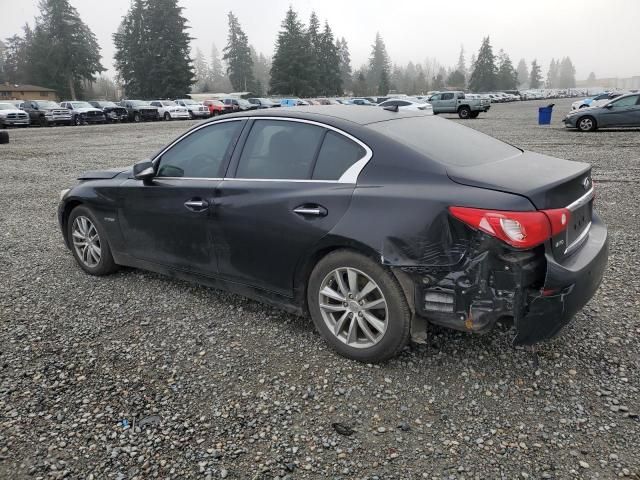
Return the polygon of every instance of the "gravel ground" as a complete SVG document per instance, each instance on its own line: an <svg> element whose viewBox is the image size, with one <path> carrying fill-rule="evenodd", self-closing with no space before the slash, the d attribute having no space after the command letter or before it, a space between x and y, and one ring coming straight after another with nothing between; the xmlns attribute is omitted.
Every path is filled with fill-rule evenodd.
<svg viewBox="0 0 640 480"><path fill-rule="evenodd" d="M64 246L54 218L59 190L73 184L75 176L84 170L127 165L144 158L186 129L192 122L13 130L10 145L0 145L0 460L0 478L87 478L91 479L204 478L256 479L287 478L399 479L640 478L640 319L640 276L638 190L640 179L640 130L581 133L565 131L559 122L571 101L558 99L552 127L536 126L537 102L495 105L489 113L465 124L526 148L551 155L593 163L598 208L611 230L610 268L597 295L561 336L541 346L537 365L531 352L510 347L511 332L503 328L481 337L433 328L427 346L410 346L397 358L378 367L349 361L329 351L309 321L240 297L130 269L102 279L84 275Z"/></svg>

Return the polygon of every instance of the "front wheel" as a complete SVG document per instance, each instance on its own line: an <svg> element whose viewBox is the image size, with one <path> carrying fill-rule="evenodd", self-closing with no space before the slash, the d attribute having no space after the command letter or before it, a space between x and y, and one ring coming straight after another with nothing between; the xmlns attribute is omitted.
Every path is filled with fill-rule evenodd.
<svg viewBox="0 0 640 480"><path fill-rule="evenodd" d="M577 126L580 131L584 132L588 132L596 130L597 126L596 122L594 118L590 116L587 116L580 118L577 123Z"/></svg>
<svg viewBox="0 0 640 480"><path fill-rule="evenodd" d="M139 113L137 111L135 114L134 112L133 120L135 123L139 123L141 121L141 117Z"/></svg>
<svg viewBox="0 0 640 480"><path fill-rule="evenodd" d="M78 206L72 210L67 223L67 234L72 252L77 262L82 269L89 274L99 276L109 274L113 272L118 268L113 259L107 239L105 231L89 208L82 206Z"/></svg>
<svg viewBox="0 0 640 480"><path fill-rule="evenodd" d="M463 106L458 110L458 114L460 119L466 119L470 118L471 112L472 111L468 108L470 107Z"/></svg>
<svg viewBox="0 0 640 480"><path fill-rule="evenodd" d="M480 113L479 111L475 111L470 113L470 118L474 119L478 117Z"/></svg>
<svg viewBox="0 0 640 480"><path fill-rule="evenodd" d="M398 354L409 340L411 314L405 297L396 279L382 266L366 256L347 250L339 250L329 254L319 261L311 274L307 287L307 297L308 307L315 326L332 348L345 357L364 362L381 362Z"/></svg>
<svg viewBox="0 0 640 480"><path fill-rule="evenodd" d="M164 120L166 121L170 121L171 119L171 117L169 113L167 112L165 112L164 116Z"/></svg>
<svg viewBox="0 0 640 480"><path fill-rule="evenodd" d="M82 119L80 115L77 115L73 117L73 124L76 126L80 126L82 123Z"/></svg>

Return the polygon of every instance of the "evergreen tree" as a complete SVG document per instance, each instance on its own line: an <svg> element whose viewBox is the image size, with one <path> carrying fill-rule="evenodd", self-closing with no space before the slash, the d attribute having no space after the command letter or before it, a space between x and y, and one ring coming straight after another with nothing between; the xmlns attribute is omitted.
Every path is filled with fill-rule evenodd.
<svg viewBox="0 0 640 480"><path fill-rule="evenodd" d="M5 68L6 56L6 47L4 43L0 39L0 84L1 84L7 81L6 76Z"/></svg>
<svg viewBox="0 0 640 480"><path fill-rule="evenodd" d="M126 95L131 98L139 97L146 98L149 88L150 79L148 75L151 59L147 48L149 40L145 16L146 0L133 0L130 9L124 17L117 31L113 36L116 52L114 56L115 66Z"/></svg>
<svg viewBox="0 0 640 480"><path fill-rule="evenodd" d="M461 70L457 69L452 71L451 71L447 78L446 83L448 87L458 90L464 90L465 84L465 78L464 74Z"/></svg>
<svg viewBox="0 0 640 480"><path fill-rule="evenodd" d="M14 84L20 84L27 83L29 74L27 70L29 65L28 54L28 47L32 38L32 31L27 23L23 28L24 36L14 35L6 39L4 62L4 69L5 81Z"/></svg>
<svg viewBox="0 0 640 480"><path fill-rule="evenodd" d="M576 81L575 80L575 68L572 63L569 57L564 57L560 63L559 61L558 74L558 88L575 88Z"/></svg>
<svg viewBox="0 0 640 480"><path fill-rule="evenodd" d="M501 49L498 56L497 88L501 90L516 90L518 82L517 73L508 55Z"/></svg>
<svg viewBox="0 0 640 480"><path fill-rule="evenodd" d="M77 11L67 0L41 0L39 4L40 16L37 18L32 40L27 43L27 52L29 81L56 90L61 96L76 99L85 81L94 81L96 74L105 70L100 63L100 50L96 37L86 24L81 20Z"/></svg>
<svg viewBox="0 0 640 480"><path fill-rule="evenodd" d="M596 81L596 77L594 72L590 72L589 76L587 78L587 83L588 81L591 85L592 84Z"/></svg>
<svg viewBox="0 0 640 480"><path fill-rule="evenodd" d="M444 89L445 87L444 78L441 72L438 72L433 78L433 80L431 86L433 90L440 91Z"/></svg>
<svg viewBox="0 0 640 480"><path fill-rule="evenodd" d="M369 74L368 83L372 91L379 95L386 95L390 88L390 63L384 42L379 32L376 35L375 43L372 46L372 51L369 62Z"/></svg>
<svg viewBox="0 0 640 480"><path fill-rule="evenodd" d="M314 96L322 90L325 90L325 86L322 83L324 79L322 78L321 51L322 47L321 42L320 23L316 14L313 10L309 20L309 25L306 31L308 44L310 48L309 53L310 60L309 61L307 76L310 86L309 95Z"/></svg>
<svg viewBox="0 0 640 480"><path fill-rule="evenodd" d="M552 58L549 67L547 74L546 87L549 88L558 88L559 80L558 76L559 72L558 70L559 64L556 60Z"/></svg>
<svg viewBox="0 0 640 480"><path fill-rule="evenodd" d="M427 78L420 64L416 65L417 76L416 81L416 88L413 94L425 94L429 90L427 82Z"/></svg>
<svg viewBox="0 0 640 480"><path fill-rule="evenodd" d="M187 32L187 22L182 14L183 8L179 7L176 0L133 0L130 10L124 17L117 32L113 36L116 48L115 65L128 97L157 98L173 98L187 94L194 80L194 70L190 56L189 43L191 39Z"/></svg>
<svg viewBox="0 0 640 480"><path fill-rule="evenodd" d="M464 47L465 46L461 45L458 61L456 68L456 70L462 74L464 78L464 82L460 83L458 78L457 85L463 85L459 88L463 89L465 88L467 76L467 71L464 52Z"/></svg>
<svg viewBox="0 0 640 480"><path fill-rule="evenodd" d="M210 92L212 88L211 81L211 74L209 66L202 51L197 47L194 60L195 76L195 82L192 90L197 93Z"/></svg>
<svg viewBox="0 0 640 480"><path fill-rule="evenodd" d="M215 92L227 92L232 90L231 85L221 62L218 49L214 43L212 43L210 64L209 68L211 77L212 89Z"/></svg>
<svg viewBox="0 0 640 480"><path fill-rule="evenodd" d="M337 43L337 47L339 59L339 66L341 78L342 88L345 90L350 90L352 86L352 72L349 48L347 42L343 36Z"/></svg>
<svg viewBox="0 0 640 480"><path fill-rule="evenodd" d="M363 67L359 70L354 73L355 81L353 84L353 94L358 97L368 95L369 91L366 76L366 69Z"/></svg>
<svg viewBox="0 0 640 480"><path fill-rule="evenodd" d="M190 54L190 44L191 38L187 31L188 27L186 18L182 14L183 8L178 5L178 0L153 0L148 2L147 26L148 30L148 52L150 56L150 70L146 73L151 79L147 96L157 98L172 98L181 97L189 93L194 77L194 69Z"/></svg>
<svg viewBox="0 0 640 480"><path fill-rule="evenodd" d="M530 88L537 89L541 87L541 83L542 79L541 70L535 59L532 62L529 83Z"/></svg>
<svg viewBox="0 0 640 480"><path fill-rule="evenodd" d="M258 54L253 47L250 47L254 67L255 89L255 94L259 96L266 95L265 91L269 84L270 78L270 73L271 63L269 58L265 57L262 53Z"/></svg>
<svg viewBox="0 0 640 480"><path fill-rule="evenodd" d="M325 21L324 29L320 36L320 44L318 60L318 70L320 90L317 92L323 95L339 95L342 91L342 77L340 67L341 58L337 47L334 41L333 34L328 23Z"/></svg>
<svg viewBox="0 0 640 480"><path fill-rule="evenodd" d="M489 37L484 38L477 57L472 74L469 80L469 89L475 92L491 91L496 88L497 73L496 71L495 60Z"/></svg>
<svg viewBox="0 0 640 480"><path fill-rule="evenodd" d="M277 94L300 96L310 95L313 90L313 84L309 76L311 59L309 39L295 11L290 6L281 25L281 30L278 35L275 52L273 58L271 70L271 92Z"/></svg>
<svg viewBox="0 0 640 480"><path fill-rule="evenodd" d="M228 17L229 32L228 35L228 42L223 51L223 59L227 65L227 73L232 86L237 91L251 91L255 90L255 82L253 74L253 62L251 55L247 37L243 31L236 16L230 11Z"/></svg>
<svg viewBox="0 0 640 480"><path fill-rule="evenodd" d="M518 85L523 88L527 86L529 82L529 72L524 57L519 62L517 68L517 75Z"/></svg>

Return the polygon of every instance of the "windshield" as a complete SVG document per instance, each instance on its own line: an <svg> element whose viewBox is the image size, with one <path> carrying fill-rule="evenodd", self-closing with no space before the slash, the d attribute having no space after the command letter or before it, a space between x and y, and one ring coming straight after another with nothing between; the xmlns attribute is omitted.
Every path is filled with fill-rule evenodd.
<svg viewBox="0 0 640 480"><path fill-rule="evenodd" d="M238 99L238 104L244 106L250 106L251 104L246 100L242 99Z"/></svg>
<svg viewBox="0 0 640 480"><path fill-rule="evenodd" d="M160 103L164 106L177 106L177 104L173 101L163 101Z"/></svg>
<svg viewBox="0 0 640 480"><path fill-rule="evenodd" d="M104 107L119 107L113 102L106 101L102 102L96 102L99 106Z"/></svg>
<svg viewBox="0 0 640 480"><path fill-rule="evenodd" d="M39 108L51 109L52 108L62 108L57 103L50 101L35 101Z"/></svg>
<svg viewBox="0 0 640 480"><path fill-rule="evenodd" d="M198 103L194 101L189 99L185 99L187 100L182 100L182 104L183 103L186 105L195 105Z"/></svg>
<svg viewBox="0 0 640 480"><path fill-rule="evenodd" d="M521 153L519 149L482 133L449 120L431 116L421 116L387 121L370 124L369 128L388 136L401 143L423 154L433 160L446 165L465 166L480 165L497 161L515 156Z"/></svg>
<svg viewBox="0 0 640 480"><path fill-rule="evenodd" d="M128 102L133 106L144 106L149 105L149 102L137 100L132 100Z"/></svg>
<svg viewBox="0 0 640 480"><path fill-rule="evenodd" d="M17 108L14 105L6 103L0 103L0 110L13 110Z"/></svg>
<svg viewBox="0 0 640 480"><path fill-rule="evenodd" d="M76 108L94 108L87 102L70 102L73 107Z"/></svg>

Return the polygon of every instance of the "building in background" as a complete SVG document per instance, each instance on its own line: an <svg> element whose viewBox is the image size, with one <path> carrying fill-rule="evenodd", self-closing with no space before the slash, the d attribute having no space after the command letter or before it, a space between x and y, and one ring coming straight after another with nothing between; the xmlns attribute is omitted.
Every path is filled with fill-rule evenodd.
<svg viewBox="0 0 640 480"><path fill-rule="evenodd" d="M14 100L46 100L57 101L58 97L56 91L48 88L26 84L20 85L5 83L0 85L0 101L13 99Z"/></svg>
<svg viewBox="0 0 640 480"><path fill-rule="evenodd" d="M600 87L606 90L614 89L623 90L631 90L640 89L640 76L633 76L626 78L611 77L609 78L598 78L594 80L584 80L576 82L576 87L580 88L589 87L587 88L596 87Z"/></svg>

